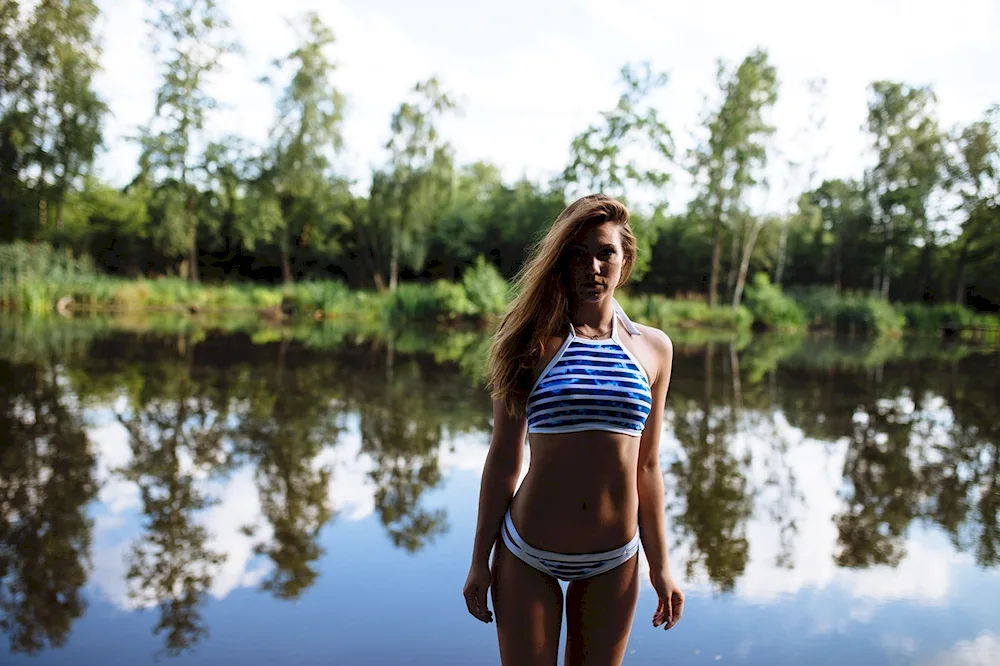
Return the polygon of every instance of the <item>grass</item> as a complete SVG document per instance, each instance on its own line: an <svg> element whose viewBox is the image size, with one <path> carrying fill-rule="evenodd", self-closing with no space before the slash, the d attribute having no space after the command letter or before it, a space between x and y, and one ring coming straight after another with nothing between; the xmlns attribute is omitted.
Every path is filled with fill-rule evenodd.
<svg viewBox="0 0 1000 666"><path fill-rule="evenodd" d="M171 278L126 280L99 273L88 258L70 255L44 244L0 244L0 309L30 314L54 313L59 303L79 312L127 314L158 312L238 315L265 320L348 318L374 325L426 323L455 325L468 321L490 323L502 312L511 295L511 285L482 257L466 269L460 282L403 283L393 292L356 291L340 281L306 281L288 285L244 283L206 284ZM615 295L634 320L663 329L675 337L687 335L743 335L753 327L786 335L811 331L824 331L851 338L899 337L904 333L938 337L951 326L959 327L956 337L965 342L996 346L1000 337L1000 317L975 313L958 305L893 304L866 294L838 293L831 289L815 288L785 292L760 273L747 288L743 306L710 306L698 299L669 299L660 295L619 293Z"/></svg>
<svg viewBox="0 0 1000 666"><path fill-rule="evenodd" d="M838 293L831 289L811 289L807 291L795 291L792 296L804 314L806 324L810 330L825 330L849 337L865 336L884 337L897 337L903 333L906 322L905 317L889 302L863 294L845 293Z"/></svg>

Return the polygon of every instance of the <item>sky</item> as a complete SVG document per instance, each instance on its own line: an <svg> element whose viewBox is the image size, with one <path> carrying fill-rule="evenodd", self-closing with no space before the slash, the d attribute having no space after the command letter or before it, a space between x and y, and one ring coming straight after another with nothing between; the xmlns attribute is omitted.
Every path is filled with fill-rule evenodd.
<svg viewBox="0 0 1000 666"><path fill-rule="evenodd" d="M503 4L438 0L415 3L404 0L220 0L244 53L229 57L209 87L223 107L208 120L210 137L233 133L259 144L265 142L273 117L275 94L257 82L272 60L292 50L295 35L285 21L314 9L331 28L337 40L329 55L338 65L335 82L349 101L343 128L346 144L339 168L356 182L354 190L363 194L371 168L381 163L391 115L416 82L435 75L458 99L462 110L441 125L461 164L483 159L499 165L505 178L545 181L568 163L570 140L617 102L621 66L646 61L670 78L652 101L671 129L680 156L690 149L707 101L713 102L717 58L733 67L755 47L766 48L779 75L779 96L772 118L778 128L770 167L771 193L759 205L781 210L804 185L805 171L794 173L785 166L790 159L816 165L819 177L859 177L871 159L864 131L868 83L891 78L915 85L931 85L938 97L938 115L945 128L979 119L990 104L1000 102L1000 1L962 0L944 4L930 0L843 0L837 3L806 3L789 0L673 2L658 0L509 0ZM137 149L125 137L149 121L160 74L149 48L146 3L139 0L100 0L104 70L95 83L113 112L106 125L106 149L98 161L99 174L117 185L128 181L135 171ZM668 191L671 212L682 210L692 191L687 176L677 167ZM806 134L812 107L825 119L820 133ZM822 98L809 94L809 80L825 80Z"/></svg>
<svg viewBox="0 0 1000 666"><path fill-rule="evenodd" d="M670 539L671 570L682 573L684 590L690 599L712 597L716 614L732 601L767 618L768 609L790 608L789 627L767 626L761 634L761 647L784 631L804 632L811 637L866 636L867 627L881 635L885 652L899 656L891 664L985 666L1000 647L1000 635L982 628L992 626L990 617L975 618L974 626L961 625L979 602L969 585L986 589L1000 582L997 573L977 568L971 552L957 552L942 530L916 521L906 532L903 557L897 566L881 565L858 569L836 566L834 555L840 550L836 518L844 511L843 472L849 446L847 437L825 442L808 437L778 412L771 418L742 415L731 443L733 459L750 461L743 468L753 506L745 526L749 557L729 601L715 596L703 566L688 572L687 563L693 556L690 539ZM152 603L128 596L126 554L143 529L139 486L111 470L128 465L132 454L125 429L113 416L109 405L88 412L89 434L98 458L99 505L96 511L92 583L103 598L126 612ZM221 601L241 589L253 589L270 573L273 563L253 552L255 540L269 541L274 532L262 511L253 465L243 465L222 476L210 476L185 453L180 458L181 472L190 473L199 492L218 501L193 517L208 533L207 549L226 555L208 590L213 599ZM377 464L362 446L358 416L347 415L341 435L312 460L313 468L331 468L327 497L335 516L321 538L325 553L317 568L321 572L320 587L330 585L332 561L351 567L344 546L348 537L330 535L348 524L374 519L376 487L370 474ZM467 503L468 493L476 490L488 450L488 434L479 432L446 438L437 452L443 483L420 498L427 510L445 507L450 536L472 534L476 505ZM925 428L914 436L909 449L914 465L949 436L953 415L945 400L929 394L919 417ZM447 577L434 571L435 562L450 565L466 555L444 537L416 554L437 578L435 597ZM385 538L347 550L361 551L369 564L360 574L384 570L394 551ZM685 503L672 483L666 484L667 525L675 524ZM667 460L685 454L670 425L664 425L662 445ZM895 413L917 415L914 401L905 393L889 401ZM786 542L791 569L778 563L782 528L793 525ZM650 590L646 555L640 547L639 564L643 590ZM940 626L926 633L927 616L941 615ZM953 633L968 637L937 653ZM113 410L128 413L127 401L120 397ZM530 449L525 449L521 480L530 464ZM358 602L357 614L364 616L368 602ZM253 538L241 529L248 524L256 529Z"/></svg>

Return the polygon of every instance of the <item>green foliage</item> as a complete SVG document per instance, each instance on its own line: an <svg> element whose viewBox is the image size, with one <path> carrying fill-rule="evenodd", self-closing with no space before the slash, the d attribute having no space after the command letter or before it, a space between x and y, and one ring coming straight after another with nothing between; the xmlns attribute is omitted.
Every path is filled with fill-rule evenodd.
<svg viewBox="0 0 1000 666"><path fill-rule="evenodd" d="M407 100L400 104L391 118L391 135L386 147L389 153L388 165L373 175L371 198L379 204L369 208L368 228L361 232L368 240L369 248L365 248L375 259L377 275L388 273L390 290L395 290L403 260L418 270L425 262L430 231L450 203L453 175L453 148L440 134L438 126L442 118L458 108L457 101L442 86L436 76L416 84Z"/></svg>
<svg viewBox="0 0 1000 666"><path fill-rule="evenodd" d="M408 283L400 284L396 290L389 295L387 307L391 323L411 321L447 320L476 314L476 307L462 284L443 280L439 280L427 285Z"/></svg>
<svg viewBox="0 0 1000 666"><path fill-rule="evenodd" d="M0 12L0 133L0 240L34 239L51 227L62 225L63 202L93 160L102 140L100 124L109 109L93 88L93 80L98 71L101 51L93 30L99 11L93 0L65 0L61 2L36 2L22 15L17 3L4 2Z"/></svg>
<svg viewBox="0 0 1000 666"><path fill-rule="evenodd" d="M655 216L666 207L662 192L669 179L668 167L674 153L673 139L669 128L659 116L658 109L650 103L650 97L668 82L666 73L653 71L649 62L643 62L637 72L631 63L623 66L620 72L623 90L615 107L601 113L602 122L591 126L573 138L571 145L571 161L556 183L561 188L572 186L573 198L592 193L601 193L626 201L646 187L655 194L652 211ZM651 164L636 158L644 153L654 157Z"/></svg>
<svg viewBox="0 0 1000 666"><path fill-rule="evenodd" d="M923 304L905 304L900 307L906 319L907 329L919 333L939 335L947 328L978 328L990 330L1000 329L1000 317L993 315L979 314L963 306L954 304L927 305Z"/></svg>
<svg viewBox="0 0 1000 666"><path fill-rule="evenodd" d="M154 117L140 138L142 148L140 180L152 181L161 199L160 241L166 255L175 255L186 249L189 275L193 281L199 280L198 231L207 221L195 214L197 191L194 174L204 167L196 159L195 146L202 140L206 116L217 104L207 87L209 77L220 69L223 57L240 49L228 39L229 21L214 0L147 0L154 10L154 16L149 22L152 32L152 50L155 55L161 55L162 79L156 93Z"/></svg>
<svg viewBox="0 0 1000 666"><path fill-rule="evenodd" d="M712 307L701 301L689 300L671 300L655 295L630 295L616 293L616 298L632 319L661 329L670 334L671 330L677 328L692 328L699 327L737 331L748 329L754 317L747 308L742 306L736 309L718 306Z"/></svg>
<svg viewBox="0 0 1000 666"><path fill-rule="evenodd" d="M875 224L882 237L884 247L880 290L884 298L888 298L891 281L899 272L894 252L903 249L917 237L922 238L928 253L936 243L928 210L930 196L942 179L945 160L943 136L939 128L934 109L936 98L932 90L926 87L912 87L895 81L876 81L871 84L867 125L878 160L868 176L873 186L876 204ZM924 283L929 276L923 275L919 277Z"/></svg>
<svg viewBox="0 0 1000 666"><path fill-rule="evenodd" d="M831 289L814 289L805 291L798 291L792 295L805 315L810 328L831 330L839 334L852 335L897 336L902 333L906 322L904 315L898 311L888 302L871 296L852 293L838 293Z"/></svg>
<svg viewBox="0 0 1000 666"><path fill-rule="evenodd" d="M566 196L601 190L629 204L638 251L630 289L686 301L694 291L739 307L747 276L766 271L789 289L873 290L889 302L950 301L987 310L1000 302L1000 154L996 105L972 122L943 131L938 125L932 88L879 80L870 85L866 130L877 161L869 171L818 185L815 160L808 179L790 178L785 184L793 198L803 189L795 213L780 218L748 210L751 190L763 186L780 78L766 51L757 48L731 65L718 61L717 94L708 102L685 165L694 179L695 196L688 209L667 215L666 184L678 158L661 103L668 76L645 63L622 66L617 100L572 138L566 166L553 182L506 181L499 166L481 161L459 165L444 129L460 99L433 77L414 85L392 114L383 157L364 196L352 193L342 171L344 113L350 103L339 86L334 34L312 11L298 17L296 43L270 69L277 95L275 121L264 146L230 135L208 142L204 124L218 106L208 83L238 49L219 0L149 0L149 42L160 67L152 117L137 134L140 151L135 177L124 187L100 182L92 169L107 109L92 88L102 58L94 33L100 10L93 0L0 3L0 240L44 241L82 256L111 276L152 278L132 285L93 276L64 276L40 266L38 278L1 279L4 306L47 312L65 294L81 308L209 308L274 310L283 304L297 311L378 318L396 305L380 292L406 280L428 284L407 298L432 302L439 316L484 316L500 309L502 281L481 268L486 261L508 280L567 202ZM834 331L898 331L897 319L885 306L837 297L841 302L813 323ZM746 330L747 309L730 314L686 303L649 306L664 324ZM758 322L774 328L793 328L797 317L788 299L760 290L752 307ZM935 202L956 206L943 214L959 224L955 239L940 236ZM937 315L912 311L910 329L934 329ZM177 276L234 286L187 289L176 284ZM315 283L300 290L282 291L272 287L278 280ZM430 286L439 280L461 281L465 300L449 287ZM789 176L807 170L802 162L788 162ZM343 281L350 291L326 289L331 280Z"/></svg>
<svg viewBox="0 0 1000 666"><path fill-rule="evenodd" d="M330 172L330 158L343 147L342 124L345 97L330 81L336 67L324 52L334 44L334 35L314 11L302 16L301 26L305 33L300 43L284 60L276 63L279 69L290 63L294 71L278 102L277 117L272 133L272 142L261 177L256 182L255 207L262 217L256 226L257 236L277 245L280 249L282 274L285 282L293 282L291 262L294 249L306 244L309 233L324 235L336 220L336 216L320 213L329 194L329 181L336 180ZM312 226L321 227L313 232Z"/></svg>
<svg viewBox="0 0 1000 666"><path fill-rule="evenodd" d="M704 123L707 134L690 154L690 169L698 189L691 207L694 218L712 229L713 247L711 274L708 286L708 303L714 306L717 301L723 231L727 231L739 241L740 224L752 220L743 198L747 190L760 183L767 160L766 140L776 129L766 122L767 111L776 103L778 89L777 74L765 51L758 49L750 53L733 71L729 71L722 60L717 63L717 84L722 95L720 105L705 116ZM746 241L747 247L743 253L747 258L752 251L755 229L751 225ZM740 304L738 290L734 288L734 307Z"/></svg>
<svg viewBox="0 0 1000 666"><path fill-rule="evenodd" d="M485 315L493 315L500 314L507 305L511 285L502 277L493 264L486 261L484 257L479 256L474 265L466 270L462 278L462 284L468 299L472 304L476 314Z"/></svg>
<svg viewBox="0 0 1000 666"><path fill-rule="evenodd" d="M768 329L780 331L790 331L799 330L804 325L805 317L797 303L791 298L785 295L779 286L771 284L770 280L765 273L756 273L753 283L748 289L744 303L753 314L754 322L762 325Z"/></svg>

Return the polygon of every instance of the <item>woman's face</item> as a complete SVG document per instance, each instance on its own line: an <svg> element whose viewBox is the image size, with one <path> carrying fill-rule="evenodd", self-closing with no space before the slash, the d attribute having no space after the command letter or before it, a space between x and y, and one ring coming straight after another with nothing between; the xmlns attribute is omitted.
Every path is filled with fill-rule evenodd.
<svg viewBox="0 0 1000 666"><path fill-rule="evenodd" d="M618 224L607 222L597 225L589 226L580 232L567 248L570 285L573 297L579 302L598 302L613 292L620 279L624 258Z"/></svg>

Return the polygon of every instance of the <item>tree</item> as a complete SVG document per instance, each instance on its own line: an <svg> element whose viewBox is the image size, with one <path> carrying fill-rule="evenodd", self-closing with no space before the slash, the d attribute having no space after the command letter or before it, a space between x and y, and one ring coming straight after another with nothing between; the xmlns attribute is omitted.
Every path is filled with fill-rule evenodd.
<svg viewBox="0 0 1000 666"><path fill-rule="evenodd" d="M0 226L0 237L8 241L26 236L25 211L26 194L20 177L24 159L23 154L30 132L31 116L28 110L28 97L25 86L29 81L21 51L21 43L24 29L20 17L18 2L11 0L0 5L0 218L6 222Z"/></svg>
<svg viewBox="0 0 1000 666"><path fill-rule="evenodd" d="M933 109L936 98L930 87L913 87L897 82L877 81L871 84L866 130L870 133L878 161L869 172L877 224L882 233L884 250L880 284L874 285L875 291L888 299L891 279L894 273L893 252L918 238L924 247L924 290L926 294L931 251L936 241L929 223L928 205L931 194L941 181L944 156L942 138Z"/></svg>
<svg viewBox="0 0 1000 666"><path fill-rule="evenodd" d="M667 207L665 189L670 177L668 169L674 156L674 143L669 127L659 116L657 109L649 104L649 97L668 82L666 73L653 71L649 62L644 62L635 68L628 63L620 71L622 90L615 108L601 112L601 122L593 124L572 139L571 160L553 186L573 199L595 191L617 198L627 205L634 200L641 199L642 189L649 189L650 206L646 215L632 215L639 252L633 268L635 279L640 279L648 269L650 252L656 241L656 227ZM651 163L642 163L636 155L651 156Z"/></svg>
<svg viewBox="0 0 1000 666"><path fill-rule="evenodd" d="M312 224L320 221L308 215L310 202L315 203L329 177L330 158L342 148L341 124L346 99L329 79L336 68L324 51L334 44L334 35L314 11L305 14L301 22L306 34L300 37L301 43L286 58L284 63L276 61L274 66L280 70L284 64L291 64L296 68L278 103L278 117L272 132L272 144L269 167L265 173L265 182L258 184L265 189L263 196L275 198L279 214L271 218L275 224L266 233L268 239L279 245L283 280L287 283L294 281L290 258L291 246L305 244Z"/></svg>
<svg viewBox="0 0 1000 666"><path fill-rule="evenodd" d="M433 77L414 86L411 98L400 104L391 119L391 137L386 145L390 160L380 174L373 174L370 231L384 230L388 237L389 269L389 290L394 291L397 286L401 260L407 260L416 268L423 264L428 237L427 231L446 207L450 198L453 175L453 149L439 134L438 123L446 113L457 109L457 102L442 89L439 81ZM376 273L376 284L380 287L380 273Z"/></svg>
<svg viewBox="0 0 1000 666"><path fill-rule="evenodd" d="M238 50L234 43L227 41L228 20L213 0L146 0L156 12L149 24L153 30L153 53L162 56L163 79L156 93L155 110L151 130L140 139L156 179L165 192L164 213L160 223L159 238L165 253L172 254L187 249L188 260L182 263L192 281L199 281L198 254L197 182L193 179L197 149L208 113L218 105L207 89L207 78L220 69L222 57Z"/></svg>
<svg viewBox="0 0 1000 666"><path fill-rule="evenodd" d="M809 80L808 87L811 99L809 118L805 126L799 129L795 138L804 148L805 156L800 160L788 159L789 172L788 174L789 196L794 197L793 204L802 191L810 191L815 188L819 159L829 154L829 149L823 151L822 155L815 152L815 142L824 129L826 119L822 109L822 103L825 97L826 83L825 79ZM780 286L783 280L786 263L786 254L789 225L783 222L780 232L778 254L773 282ZM802 178L806 159L808 159L808 170Z"/></svg>
<svg viewBox="0 0 1000 666"><path fill-rule="evenodd" d="M227 135L220 140L209 143L204 152L201 167L205 176L205 189L199 213L211 221L212 226L218 228L219 232L211 253L228 276L232 267L232 263L240 254L239 250L242 239L254 233L248 228L257 220L248 220L245 211L249 161L245 156L250 151L246 141L233 135Z"/></svg>
<svg viewBox="0 0 1000 666"><path fill-rule="evenodd" d="M950 164L949 183L960 199L959 209L965 217L958 240L959 252L954 279L954 296L957 303L964 304L966 299L966 269L969 262L983 259L997 252L997 244L989 242L988 235L991 225L996 227L1000 218L996 211L1000 204L1000 147L997 136L998 120L1000 116L1000 106L993 106L983 119L972 123L958 131L952 142L954 154Z"/></svg>
<svg viewBox="0 0 1000 666"><path fill-rule="evenodd" d="M11 180L19 179L22 192L37 209L37 226L18 216L21 236L33 236L46 228L51 217L50 203L58 226L62 226L62 208L67 192L87 166L91 164L102 141L100 126L107 107L92 88L93 78L99 68L100 49L93 34L93 26L99 11L92 0L43 1L37 3L27 21L17 30L18 11L16 2L0 11L0 35L11 38L0 55L5 71L2 96L6 98L0 109L4 116L0 121L0 158L4 195L14 194Z"/></svg>
<svg viewBox="0 0 1000 666"><path fill-rule="evenodd" d="M746 190L759 182L757 173L766 163L766 150L763 142L775 129L764 121L764 113L773 106L777 96L777 78L775 68L769 63L767 53L758 49L747 56L735 71L729 72L722 61L718 61L717 82L724 97L718 109L709 113L704 122L709 137L692 152L691 170L698 190L693 205L701 218L710 220L712 228L712 265L708 291L709 305L717 303L723 229L729 227L736 234L735 224L741 217L740 212ZM733 238L733 265L739 256L737 238Z"/></svg>

